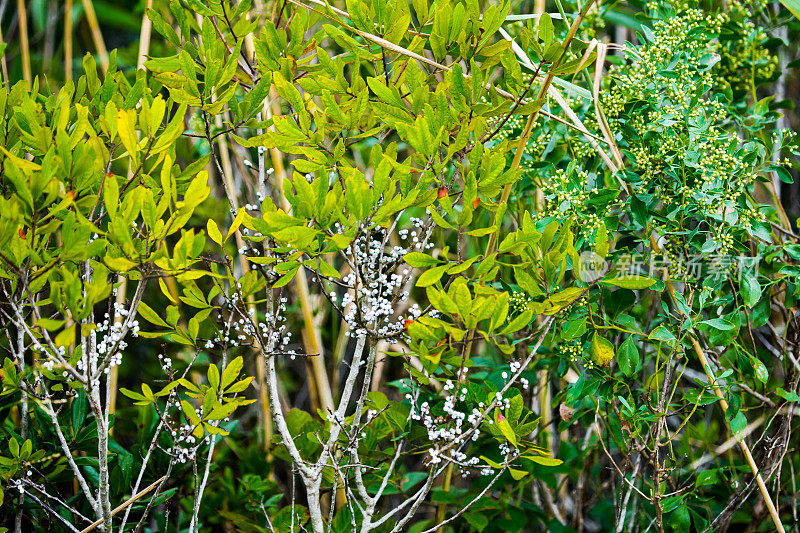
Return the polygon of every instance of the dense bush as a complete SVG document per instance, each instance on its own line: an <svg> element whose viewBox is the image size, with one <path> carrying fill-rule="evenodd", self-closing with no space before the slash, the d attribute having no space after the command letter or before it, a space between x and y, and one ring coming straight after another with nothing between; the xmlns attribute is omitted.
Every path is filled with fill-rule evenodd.
<svg viewBox="0 0 800 533"><path fill-rule="evenodd" d="M784 115L793 109L789 55L800 24L787 9L767 5L680 3L547 5L413 0L269 3L247 0L149 0L129 13L87 0L60 13L57 1L19 1L3 58L0 94L0 320L3 328L0 469L3 525L14 531L556 531L781 530L797 524L795 406L800 400L800 243L792 198L798 143ZM102 34L116 27L139 28L140 37L113 36L121 50L106 54ZM54 21L64 21L65 66L53 66ZM98 52L72 62L74 26Z"/></svg>

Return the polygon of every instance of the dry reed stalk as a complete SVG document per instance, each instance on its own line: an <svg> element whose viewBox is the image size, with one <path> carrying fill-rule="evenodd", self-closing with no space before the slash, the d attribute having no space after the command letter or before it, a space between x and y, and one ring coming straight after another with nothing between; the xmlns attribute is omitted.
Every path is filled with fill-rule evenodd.
<svg viewBox="0 0 800 533"><path fill-rule="evenodd" d="M72 79L73 36L73 21L72 17L73 13L73 0L65 0L64 38L64 70L65 82L71 81Z"/></svg>
<svg viewBox="0 0 800 533"><path fill-rule="evenodd" d="M777 532L786 533L783 526L774 503L748 446L744 441L744 436L738 437L734 434L738 441L738 444L754 476L759 489ZM690 336L689 338L694 350L700 361L707 376L713 391L720 401L720 406L723 411L723 415L728 409L728 403L719 387L703 350L694 336ZM733 434L732 427L730 432Z"/></svg>
<svg viewBox="0 0 800 533"><path fill-rule="evenodd" d="M152 4L152 0L147 0L147 5L142 20L140 35L140 39L139 52L137 62L137 70L144 69L144 62L149 51L151 32L151 22L147 15L147 10L151 8ZM114 366L110 368L109 377L109 386L110 390L109 399L109 413L114 413L116 407L118 383L118 367ZM127 277L120 275L117 279L119 285L117 289L116 302L120 306L124 305L127 286ZM168 278L169 289L175 300L177 300L177 287L175 287L174 278ZM70 30L69 55L65 55L65 61L69 61L70 67L68 70L71 78L71 32ZM123 316L115 316L115 324L121 324ZM72 0L67 0L70 10ZM71 19L69 11L67 14L67 20ZM71 31L71 20L68 25ZM131 177L130 168L129 170L129 180Z"/></svg>
<svg viewBox="0 0 800 533"><path fill-rule="evenodd" d="M137 62L137 69L142 69L149 53L149 51L151 36L152 22L147 14L152 7L152 0L147 0L141 26L139 42L139 48Z"/></svg>
<svg viewBox="0 0 800 533"><path fill-rule="evenodd" d="M20 36L20 46L22 61L23 80L27 83L29 89L31 88L32 80L30 60L30 55L28 31L27 9L25 4L25 0L17 0L18 16Z"/></svg>
<svg viewBox="0 0 800 533"><path fill-rule="evenodd" d="M2 74L2 82L8 89L9 83L7 64L5 54L0 57L0 71ZM4 42L1 24L0 27L0 42Z"/></svg>
<svg viewBox="0 0 800 533"><path fill-rule="evenodd" d="M83 0L84 11L87 19L95 46L97 55L104 73L108 72L109 62L109 57L95 11L91 0Z"/></svg>

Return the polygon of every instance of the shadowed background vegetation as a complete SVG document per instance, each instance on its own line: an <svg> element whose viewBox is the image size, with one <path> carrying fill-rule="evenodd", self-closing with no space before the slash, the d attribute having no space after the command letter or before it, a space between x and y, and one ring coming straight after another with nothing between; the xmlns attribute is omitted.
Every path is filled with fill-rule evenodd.
<svg viewBox="0 0 800 533"><path fill-rule="evenodd" d="M520 231L531 212L538 236L555 220L571 236L562 253L614 248L599 255L641 251L709 251L693 231L710 223L684 201L680 217L663 206L681 194L679 160L663 160L671 140L662 130L644 132L665 105L654 95L677 79L689 92L713 77L690 105L722 136L753 148L746 156L733 147L694 154L753 194L731 232L713 233L716 252L775 254L750 285L698 287L699 304L677 293L667 278L647 287L585 283L572 271L546 286L547 297L571 284L585 290L556 314L554 329L525 373L524 409L542 424L531 439L565 463L554 467L526 463L527 478L508 474L466 514L444 524L442 531L701 531L710 528L769 532L775 528L744 457L753 451L786 529L798 531L800 469L793 413L798 397L800 325L797 312L800 198L796 148L775 149L774 132L800 129L800 23L782 4L696 3L696 17L676 2L602 2L588 12L575 38L583 44L612 44L597 77L594 57L561 77L584 90L561 106L551 101L534 124L517 107L496 112L478 137L493 147L508 140L506 167L525 171L504 194L510 213L491 234L469 235L451 219L436 226L442 232L431 255L461 263L490 250L509 233ZM41 94L58 93L67 80L76 80L97 66L101 80L108 61L133 85L144 59L173 57L176 46L146 22L145 9L153 9L164 26L179 27L167 0L0 0L0 27L4 44L2 78L7 87L37 78ZM228 436L213 450L213 463L197 521L203 531L286 531L309 525L303 496L289 457L272 428L268 411L260 401L238 408ZM286 346L299 352L327 354L324 364L303 357L280 359L281 398L301 445L313 450L317 416L340 394L357 343L344 335L347 325L329 306L321 286L295 279L287 288L286 322L297 334ZM219 356L165 337L131 340L115 376L112 404L114 468L110 477L116 503L130 499L129 483L158 417L153 409L119 389L138 391L148 379L155 389L167 384L159 354L173 358L193 384L207 383ZM211 191L184 225L205 236L210 227L230 228L231 188L241 205L261 203L257 172L258 148L234 136L233 112L226 110L215 124L200 112L189 112L174 147L175 163L183 169L202 160ZM188 467L176 470L153 505L157 512L142 525L145 531L188 531L198 474ZM472 478L452 479L442 476L408 531L432 529L485 487ZM0 523L12 530L22 521L22 531L69 531L70 513L60 522L28 500L20 506L13 488L6 484ZM165 328L166 308L192 308L192 298L170 276L147 287L143 329ZM580 3L511 2L507 30L529 50L523 28L532 20L512 16L548 12L553 14L555 39L565 39L570 27L559 19L581 12ZM48 431L39 428L44 455L36 458L34 471L74 505L79 491ZM514 95L535 88L524 55L515 51L496 63L491 81ZM524 276L507 264L494 286L512 294L512 315L543 303ZM76 457L90 458L97 441L79 395L60 416L75 428ZM503 383L510 368L501 349L476 341L477 381ZM387 357L373 386L401 405L410 361ZM21 442L18 387L9 385L0 402L3 438ZM373 145L397 140L393 127L385 135L349 144L346 159L365 172L375 170ZM216 248L211 234L202 255L229 262L232 280L244 277L243 241ZM413 456L392 488L393 506L425 480L422 457ZM250 13L286 26L301 8L291 2L254 2ZM244 348L244 375L256 378L245 394L250 400L263 400L263 361ZM328 109L328 102L309 90L300 105L274 95L276 114ZM320 501L337 512L331 523L334 531L350 531L353 512L338 504L335 485L326 487ZM475 198L475 227L491 226L497 206L488 194ZM4 481L20 476L20 448L0 443L0 454L10 458ZM509 349L525 351L544 322L529 319L529 328L517 334ZM153 75L170 69L156 62L147 82L153 95L175 96L170 85ZM265 158L270 177L304 157L279 153ZM329 38L317 44L346 57L346 40ZM700 362L707 351L721 379L722 392ZM438 308L420 283L411 299ZM398 152L409 157L422 148L402 138ZM108 161L111 173L123 177L129 170L122 161ZM153 456L153 472L167 470L166 456ZM672 43L669 29L685 25L687 35ZM389 69L373 60L371 76L388 76ZM528 150L514 162L516 141L522 137ZM252 118L236 127L261 132ZM338 2L332 6L349 11L360 2ZM269 191L277 206L288 205L279 192ZM741 452L730 429L751 447ZM4 349L11 344L12 321L8 319ZM445 56L461 62L469 49ZM425 56L445 62L430 45ZM690 314L699 333L683 327ZM588 183L601 194L581 196ZM434 260L408 265L426 271ZM716 24L715 14L729 12L731 18ZM187 329L184 315L169 326ZM594 102L601 102L607 118L597 115ZM383 343L382 351L398 351L398 344ZM585 46L567 59L578 63ZM198 282L207 295L213 283ZM722 393L732 405L719 408ZM142 514L147 499L132 507ZM467 167L467 149L458 152ZM595 152L598 141L609 154Z"/></svg>

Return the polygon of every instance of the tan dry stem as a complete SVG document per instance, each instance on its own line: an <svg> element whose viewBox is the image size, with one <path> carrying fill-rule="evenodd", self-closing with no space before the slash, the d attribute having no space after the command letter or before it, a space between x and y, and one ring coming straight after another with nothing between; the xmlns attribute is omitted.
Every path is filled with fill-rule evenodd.
<svg viewBox="0 0 800 533"><path fill-rule="evenodd" d="M777 532L782 533L786 532L784 528L779 515L759 470L754 460L750 450L743 437L737 438L739 446L744 456L754 475L759 489ZM713 391L720 401L720 405L724 414L728 409L728 403L719 387L703 350L694 336L690 336L690 342L703 367Z"/></svg>
<svg viewBox="0 0 800 533"><path fill-rule="evenodd" d="M104 73L108 72L109 62L109 58L108 53L97 18L92 1L93 0L83 0L84 11L89 25L93 40L100 64Z"/></svg>
<svg viewBox="0 0 800 533"><path fill-rule="evenodd" d="M29 89L31 88L32 78L31 72L29 43L28 32L27 9L24 0L17 0L18 16L20 36L20 45L22 60L23 79L27 84Z"/></svg>
<svg viewBox="0 0 800 533"><path fill-rule="evenodd" d="M64 70L65 82L71 81L72 79L73 36L73 22L72 18L73 4L73 0L65 0L64 40Z"/></svg>

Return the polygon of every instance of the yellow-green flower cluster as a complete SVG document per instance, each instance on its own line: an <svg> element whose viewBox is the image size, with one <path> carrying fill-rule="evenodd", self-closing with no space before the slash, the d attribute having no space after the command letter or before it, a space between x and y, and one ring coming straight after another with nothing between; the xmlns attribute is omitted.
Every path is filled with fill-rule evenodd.
<svg viewBox="0 0 800 533"><path fill-rule="evenodd" d="M769 36L750 20L744 20L736 31L739 38L727 42L725 48L721 50L722 59L717 78L717 82L721 87L730 86L734 91L751 92L757 80L766 80L772 78L779 65L779 57L764 46Z"/></svg>
<svg viewBox="0 0 800 533"><path fill-rule="evenodd" d="M520 291L515 291L510 294L509 301L511 307L514 313L520 313L526 311L529 307L533 300L527 293Z"/></svg>
<svg viewBox="0 0 800 533"><path fill-rule="evenodd" d="M620 79L603 102L610 117L619 116L629 102L650 100L655 92L662 94L667 113L686 110L694 97L698 87L709 88L713 83L713 74L707 66L718 46L711 40L702 36L719 32L721 25L728 19L725 14L708 15L697 9L687 9L681 15L655 23L650 42L634 51L628 51L637 55L631 64L611 68L611 76ZM670 68L670 78L665 78L660 72ZM701 26L705 29L702 35L692 31Z"/></svg>
<svg viewBox="0 0 800 533"><path fill-rule="evenodd" d="M602 223L602 217L591 211L588 205L592 195L595 191L589 187L591 180L590 176L584 171L573 172L562 169L556 169L553 175L545 180L541 185L545 198L545 207L543 211L537 214L539 218L555 217L561 219L572 217L579 222L578 228L590 236Z"/></svg>
<svg viewBox="0 0 800 533"><path fill-rule="evenodd" d="M556 349L557 353L563 357L565 357L571 362L577 362L581 360L583 353L583 349L581 344L577 342L571 342L567 343L563 343L558 345Z"/></svg>
<svg viewBox="0 0 800 533"><path fill-rule="evenodd" d="M684 5L680 14L655 23L646 44L630 52L633 62L612 69L613 83L609 95L604 101L613 127L624 129L629 151L636 162L635 172L641 180L631 185L634 191L641 194L655 194L667 213L680 211L705 219L713 228L715 240L721 251L728 251L733 245L732 224L749 225L763 216L742 208L756 176L754 157L748 157L731 127L729 108L714 89L719 73L720 54L725 52L717 38L723 24L731 22L729 13L707 14Z"/></svg>

